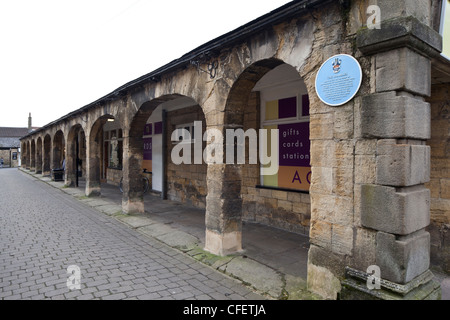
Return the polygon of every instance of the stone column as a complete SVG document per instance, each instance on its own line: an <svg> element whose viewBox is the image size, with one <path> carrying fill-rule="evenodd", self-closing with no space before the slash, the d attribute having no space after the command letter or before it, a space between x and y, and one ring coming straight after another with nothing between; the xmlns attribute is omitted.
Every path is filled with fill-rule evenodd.
<svg viewBox="0 0 450 320"><path fill-rule="evenodd" d="M74 187L76 183L76 166L77 168L76 161L77 157L76 152L76 145L78 137L78 133L69 133L66 143L65 170L65 185L67 186Z"/></svg>
<svg viewBox="0 0 450 320"><path fill-rule="evenodd" d="M43 142L43 165L42 174L45 175L50 175L51 173L50 165L51 163L51 138L50 141L44 137Z"/></svg>
<svg viewBox="0 0 450 320"><path fill-rule="evenodd" d="M142 147L142 137L137 138L133 136L133 143L130 144L129 130L123 130L123 165L122 172L123 176L122 189L123 189L122 206L123 212L127 214L134 213L144 213L144 204L142 182L142 164L143 156Z"/></svg>
<svg viewBox="0 0 450 320"><path fill-rule="evenodd" d="M241 185L241 169L240 165L226 164L208 164L207 175L207 181L208 193L206 199L206 226L205 249L214 254L222 256L238 252L242 250L242 200L240 195Z"/></svg>
<svg viewBox="0 0 450 320"><path fill-rule="evenodd" d="M94 196L100 196L101 192L101 183L100 179L101 175L100 168L100 163L102 148L102 143L100 131L94 132L91 130L90 134L86 136L86 182L85 193L87 197Z"/></svg>
<svg viewBox="0 0 450 320"><path fill-rule="evenodd" d="M36 145L36 167L35 172L38 174L42 174L42 162L43 146L42 139L38 139ZM39 142L40 140L40 144Z"/></svg>
<svg viewBox="0 0 450 320"><path fill-rule="evenodd" d="M30 167L30 171L35 171L36 157L36 142L34 141L32 141L31 146Z"/></svg>
<svg viewBox="0 0 450 320"><path fill-rule="evenodd" d="M357 36L357 47L364 55L371 56L374 64L375 92L362 97L360 119L361 141L370 140L374 143L376 175L373 183L360 185L360 222L362 227L376 232L375 248L367 248L375 251L375 266L379 268L380 289L367 285L370 274L356 266L347 269L346 278L342 283L341 299L435 299L440 297L440 289L429 270L430 250L430 235L425 230L430 221L430 191L423 185L430 180L430 150L425 141L430 138L430 105L423 100L430 95L431 81L431 57L440 53L441 41L440 36L428 26L430 4L428 0L408 1L378 1L383 19L380 29L362 29Z"/></svg>

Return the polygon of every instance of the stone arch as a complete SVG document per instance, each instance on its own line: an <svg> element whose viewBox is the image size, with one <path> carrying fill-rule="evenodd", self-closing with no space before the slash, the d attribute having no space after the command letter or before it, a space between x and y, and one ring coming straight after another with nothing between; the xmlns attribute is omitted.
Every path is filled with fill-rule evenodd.
<svg viewBox="0 0 450 320"><path fill-rule="evenodd" d="M52 161L52 169L58 169L63 167L63 163L65 159L65 142L63 130L59 129L54 134L52 141L53 156Z"/></svg>
<svg viewBox="0 0 450 320"><path fill-rule="evenodd" d="M36 169L36 144L34 139L32 139L30 143L30 170L33 171Z"/></svg>
<svg viewBox="0 0 450 320"><path fill-rule="evenodd" d="M51 171L51 147L52 143L50 134L47 133L44 137L43 140L43 157L42 170L42 174L45 176L50 175Z"/></svg>
<svg viewBox="0 0 450 320"><path fill-rule="evenodd" d="M90 129L88 134L87 143L86 175L86 196L99 196L101 193L101 182L102 176L106 179L106 165L104 159L105 156L103 151L103 128L106 123L111 120L115 120L114 116L110 114L104 114L96 119Z"/></svg>
<svg viewBox="0 0 450 320"><path fill-rule="evenodd" d="M242 232L243 210L248 210L248 207L243 206L243 198L247 201L246 205L252 205L256 206L256 202L248 201L250 198L254 199L256 195L247 196L247 191L251 186L253 194L256 190L255 180L259 180L259 165L248 165L248 158L249 150L246 149L246 165L233 164L219 165L208 165L208 196L206 222L207 231L205 249L215 254L224 255L242 250ZM257 61L247 67L237 78L230 89L226 101L224 112L224 124L223 128L224 136L226 129L249 129L248 120L252 119L254 129L258 129L260 124L260 98L257 92L253 92L255 85L267 74L279 66L286 65L282 60L275 58L270 58ZM293 72L301 79L296 67L290 66ZM266 217L266 224L273 225L270 221L270 217ZM309 196L305 196L305 202L309 202ZM307 88L305 84L304 89L307 94ZM255 219L255 216L249 218Z"/></svg>
<svg viewBox="0 0 450 320"><path fill-rule="evenodd" d="M150 117L159 106L170 104L177 104L182 98L193 102L191 103L197 107L196 112L202 116L203 124L203 130L206 126L203 110L199 105L196 100L189 96L178 94L167 94L141 103L139 108L133 117L128 131L128 135L124 137L124 147L123 186L123 206L124 212L144 212L144 207L141 183L142 171L144 159L143 153L144 149L143 136L145 127ZM167 168L165 167L169 162L168 148L162 148L162 158L163 168L161 168L163 177L162 190L162 197L165 198L168 189L166 180L167 174ZM166 111L161 110L161 115L162 119L161 124L162 140L165 145L169 142L171 133L167 127Z"/></svg>
<svg viewBox="0 0 450 320"><path fill-rule="evenodd" d="M83 128L80 124L74 124L70 129L67 137L66 158L65 167L65 184L68 186L73 186L78 187L79 179L83 172L83 162L85 162L86 156L86 143L85 134Z"/></svg>
<svg viewBox="0 0 450 320"><path fill-rule="evenodd" d="M31 150L31 140L28 140L27 145L27 169L30 170L31 170L31 159L32 155Z"/></svg>
<svg viewBox="0 0 450 320"><path fill-rule="evenodd" d="M39 174L43 173L42 172L42 138L40 137L37 138L36 147L36 158L35 162L36 166L35 172Z"/></svg>
<svg viewBox="0 0 450 320"><path fill-rule="evenodd" d="M27 146L27 141L22 141L21 146L21 166L24 168L28 167L27 166L28 161L27 158L28 149Z"/></svg>

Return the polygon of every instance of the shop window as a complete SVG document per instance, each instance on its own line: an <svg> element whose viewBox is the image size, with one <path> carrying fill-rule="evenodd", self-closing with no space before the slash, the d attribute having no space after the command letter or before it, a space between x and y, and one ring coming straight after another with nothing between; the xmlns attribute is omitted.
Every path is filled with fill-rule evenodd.
<svg viewBox="0 0 450 320"><path fill-rule="evenodd" d="M311 175L310 160L309 117L309 102L308 95L304 94L268 101L262 101L262 120L261 127L268 130L268 136L265 153L270 152L271 148L271 131L277 128L279 133L278 144L278 172L273 175L265 175L261 174L261 184L265 187L309 191ZM269 165L262 165L262 167L268 167Z"/></svg>
<svg viewBox="0 0 450 320"><path fill-rule="evenodd" d="M122 129L116 129L104 132L106 153L108 161L108 167L115 169L122 169L123 149L123 144Z"/></svg>
<svg viewBox="0 0 450 320"><path fill-rule="evenodd" d="M194 123L189 123L187 124L181 124L176 126L178 142L173 142L176 143L185 142L189 143L193 143L195 142L194 137L194 127Z"/></svg>

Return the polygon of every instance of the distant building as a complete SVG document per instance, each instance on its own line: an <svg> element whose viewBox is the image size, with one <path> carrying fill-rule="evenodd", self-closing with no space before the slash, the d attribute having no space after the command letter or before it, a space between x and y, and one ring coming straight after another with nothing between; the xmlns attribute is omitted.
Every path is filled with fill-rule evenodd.
<svg viewBox="0 0 450 320"><path fill-rule="evenodd" d="M0 127L0 159L3 158L3 167L17 167L21 165L20 160L20 138L24 136L38 128L39 127L32 127L32 123L31 114L29 114L28 121L28 127Z"/></svg>

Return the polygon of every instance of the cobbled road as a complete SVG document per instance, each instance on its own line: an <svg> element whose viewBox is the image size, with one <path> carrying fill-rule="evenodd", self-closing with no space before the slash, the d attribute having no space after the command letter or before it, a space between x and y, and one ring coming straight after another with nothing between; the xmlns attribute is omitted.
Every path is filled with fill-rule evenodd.
<svg viewBox="0 0 450 320"><path fill-rule="evenodd" d="M123 224L87 206L68 195L16 169L0 169L0 299L22 300L27 299L81 299L85 300L106 299L181 300L185 299L204 300L253 300L262 298L240 283L213 269L208 267L153 239L145 237ZM79 266L81 284L80 289L70 289L68 285L74 285L73 279L77 275L68 273L68 266Z"/></svg>

